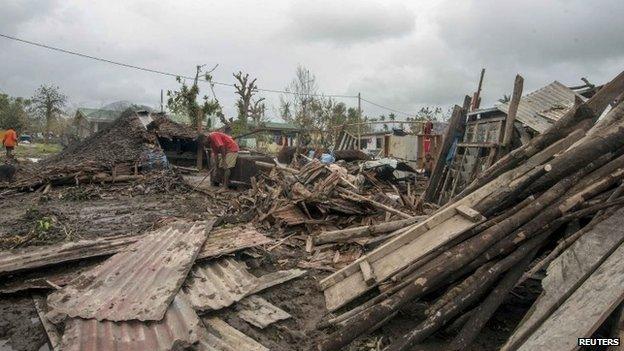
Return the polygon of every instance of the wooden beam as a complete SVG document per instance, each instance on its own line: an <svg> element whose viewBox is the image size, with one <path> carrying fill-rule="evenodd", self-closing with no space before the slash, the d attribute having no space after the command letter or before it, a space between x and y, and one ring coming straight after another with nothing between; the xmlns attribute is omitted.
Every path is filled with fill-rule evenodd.
<svg viewBox="0 0 624 351"><path fill-rule="evenodd" d="M620 245L618 249L594 272L530 337L530 338L517 349L518 351L541 350L553 350L570 351L579 349L578 338L589 338L624 299L624 245Z"/></svg>
<svg viewBox="0 0 624 351"><path fill-rule="evenodd" d="M456 134L462 134L466 115L466 110L459 106L455 105L447 128L443 138L442 143L435 158L435 164L432 171L427 188L420 199L425 202L432 202L435 197L435 193L441 181L444 177L443 170L446 164L445 159L453 143ZM469 97L466 97L466 101L469 101Z"/></svg>
<svg viewBox="0 0 624 351"><path fill-rule="evenodd" d="M513 137L514 125L519 104L522 96L523 84L523 78L518 74L515 79L513 91L511 99L509 105L509 107L505 124L505 130L503 140L503 146L508 150L511 145Z"/></svg>

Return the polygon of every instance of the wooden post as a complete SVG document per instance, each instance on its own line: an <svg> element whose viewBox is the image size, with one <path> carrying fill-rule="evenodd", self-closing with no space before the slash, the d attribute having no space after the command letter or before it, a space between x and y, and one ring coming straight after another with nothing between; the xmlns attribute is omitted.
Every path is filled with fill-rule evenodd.
<svg viewBox="0 0 624 351"><path fill-rule="evenodd" d="M473 111L479 108L481 99L480 97L480 93L482 89L482 85L484 77L485 72L485 68L482 68L478 85L477 91L474 93L472 101L472 105L470 110Z"/></svg>
<svg viewBox="0 0 624 351"><path fill-rule="evenodd" d="M505 124L505 129L503 141L503 148L508 152L512 142L513 136L514 124L519 104L522 96L523 84L523 78L518 74L515 79L513 93L509 105L509 107Z"/></svg>
<svg viewBox="0 0 624 351"><path fill-rule="evenodd" d="M358 119L357 138L358 136L357 146L358 150L361 150L361 131L362 119L361 112L362 114L361 107L361 95L362 94L358 93Z"/></svg>
<svg viewBox="0 0 624 351"><path fill-rule="evenodd" d="M449 124L442 141L442 144L438 150L435 160L435 164L431 173L429 182L427 188L421 197L424 202L431 202L434 198L436 189L438 188L439 184L443 178L443 171L445 164L445 159L453 143L455 134L462 131L466 111L461 107L455 104ZM467 96L465 101L469 101L470 98Z"/></svg>

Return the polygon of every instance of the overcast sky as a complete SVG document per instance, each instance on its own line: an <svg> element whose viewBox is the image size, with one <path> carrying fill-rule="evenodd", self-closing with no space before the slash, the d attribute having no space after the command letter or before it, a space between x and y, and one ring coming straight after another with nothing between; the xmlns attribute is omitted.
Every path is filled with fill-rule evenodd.
<svg viewBox="0 0 624 351"><path fill-rule="evenodd" d="M354 95L361 91L363 98L410 113L425 105L441 105L445 107L461 102L464 95L475 90L480 69L486 67L482 106L493 104L502 95L511 91L515 74L520 72L525 78L525 93L556 80L568 85L582 84L579 78L586 77L593 83L602 83L624 70L624 0L561 0L367 1L356 0L260 1L187 1L175 0L77 1L3 0L0 15L0 33L122 62L192 76L196 64L220 65L214 74L215 81L233 83L232 73L241 70L257 77L260 88L283 89L293 77L298 64L308 67L317 77L319 86L324 93ZM58 85L74 106L98 107L121 99L158 107L161 89L171 89L177 86L175 79L49 51L0 38L0 91L17 96L30 96L41 83ZM234 114L234 94L231 88L217 86L216 93L229 116ZM386 112L364 103L365 114L376 115ZM271 104L277 104L277 94L263 94ZM347 105L356 106L356 100L346 99Z"/></svg>

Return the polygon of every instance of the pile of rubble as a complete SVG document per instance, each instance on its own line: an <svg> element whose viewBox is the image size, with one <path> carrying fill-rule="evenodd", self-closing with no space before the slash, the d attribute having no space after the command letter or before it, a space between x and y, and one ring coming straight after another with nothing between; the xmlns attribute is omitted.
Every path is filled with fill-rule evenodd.
<svg viewBox="0 0 624 351"><path fill-rule="evenodd" d="M543 292L503 348L507 350L576 350L578 338L591 337L600 325L612 314L619 318L618 306L624 298L624 233L621 228L624 184L624 103L616 99L624 94L624 72L586 101L575 105L550 128L524 145L508 153L486 170L459 194L428 218L415 224L404 224L400 234L319 283L325 294L327 308L335 313L323 325L337 328L319 344L318 350L340 350L357 337L383 327L404 307L418 303L422 316L419 323L385 347L387 351L411 350L437 331L452 324L459 331L446 347L453 350L466 349L473 343L487 322L513 289L546 268L547 277L542 281ZM595 123L607 108L605 115Z"/></svg>
<svg viewBox="0 0 624 351"><path fill-rule="evenodd" d="M166 162L163 152L158 145L157 134L147 130L146 126L151 122L151 116L142 114L131 110L127 110L109 126L84 140L70 145L59 154L34 164L22 167L18 166L16 177L17 181L2 187L18 191L32 191L51 186L90 183L113 183L140 180L152 169L162 169Z"/></svg>
<svg viewBox="0 0 624 351"><path fill-rule="evenodd" d="M200 350L269 350L219 318L219 310L237 304L236 312L241 319L258 328L264 328L273 323L291 317L288 313L258 296L259 292L302 276L306 272L299 269L280 270L257 277L251 274L243 262L233 257L222 257L242 250L267 244L272 241L251 227L213 229L214 220L195 222L174 222L138 237L118 237L76 242L2 253L0 257L0 273L3 277L3 288L11 287L12 292L39 287L53 290L48 296L36 295L35 304L54 350L165 350L193 348ZM111 256L99 264L86 269L13 285L7 283L7 277L66 263L107 256Z"/></svg>
<svg viewBox="0 0 624 351"><path fill-rule="evenodd" d="M358 220L366 222L389 220L396 218L411 218L416 211L415 207L416 195L402 192L394 185L384 186L369 173L362 172L355 166L350 170L338 164L324 164L314 159L298 168L255 162L269 172L259 175L252 183L252 188L246 194L250 207L255 211L258 222L268 221L279 226L295 226L303 224L320 225L351 225Z"/></svg>

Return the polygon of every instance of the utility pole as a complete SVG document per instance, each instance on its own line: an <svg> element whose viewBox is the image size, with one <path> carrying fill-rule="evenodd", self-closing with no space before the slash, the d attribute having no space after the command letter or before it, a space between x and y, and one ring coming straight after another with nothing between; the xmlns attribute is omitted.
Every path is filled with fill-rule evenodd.
<svg viewBox="0 0 624 351"><path fill-rule="evenodd" d="M361 101L361 93L358 93L358 128L357 132L358 138L357 142L358 150L361 150L361 126L362 120Z"/></svg>
<svg viewBox="0 0 624 351"><path fill-rule="evenodd" d="M163 99L163 89L161 89L160 96L160 110L162 114L164 112Z"/></svg>

